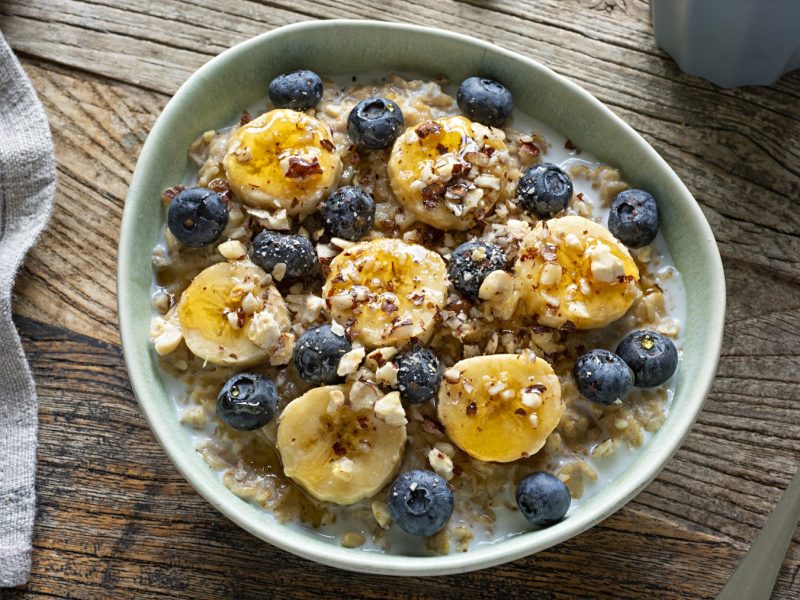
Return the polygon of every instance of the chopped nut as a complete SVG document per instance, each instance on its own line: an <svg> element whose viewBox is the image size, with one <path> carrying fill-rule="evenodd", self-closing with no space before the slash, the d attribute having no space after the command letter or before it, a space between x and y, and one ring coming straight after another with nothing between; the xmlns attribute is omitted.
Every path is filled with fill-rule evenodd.
<svg viewBox="0 0 800 600"><path fill-rule="evenodd" d="M225 258L229 260L240 260L246 257L247 251L243 243L237 240L229 240L218 245L218 252Z"/></svg>
<svg viewBox="0 0 800 600"><path fill-rule="evenodd" d="M450 457L441 451L434 448L428 454L428 460L433 470L447 480L453 479L453 463Z"/></svg>
<svg viewBox="0 0 800 600"><path fill-rule="evenodd" d="M451 384L456 384L460 380L461 372L454 368L450 368L444 371L444 377L447 382Z"/></svg>
<svg viewBox="0 0 800 600"><path fill-rule="evenodd" d="M183 339L183 337L179 322L177 318L177 311L175 311L169 318L155 317L152 321L149 335L154 345L155 351L162 356L170 353L177 349Z"/></svg>
<svg viewBox="0 0 800 600"><path fill-rule="evenodd" d="M406 425L407 421L400 397L400 393L396 391L386 395L375 403L374 408L375 414L390 426L399 427Z"/></svg>
<svg viewBox="0 0 800 600"><path fill-rule="evenodd" d="M526 407L535 409L540 407L542 404L542 397L540 391L530 387L522 390L521 399L521 403Z"/></svg>
<svg viewBox="0 0 800 600"><path fill-rule="evenodd" d="M281 327L275 317L274 313L268 307L252 315L246 336L256 345L268 351L273 349L277 344L282 332Z"/></svg>
<svg viewBox="0 0 800 600"><path fill-rule="evenodd" d="M327 244L318 243L316 247L316 251L319 258L333 258L340 252Z"/></svg>
<svg viewBox="0 0 800 600"><path fill-rule="evenodd" d="M391 386L397 385L397 380L398 368L396 364L392 362L387 362L376 370L376 382L380 384Z"/></svg>
<svg viewBox="0 0 800 600"><path fill-rule="evenodd" d="M341 337L345 337L345 331L344 327L336 321L332 321L331 326L331 330L333 334Z"/></svg>
<svg viewBox="0 0 800 600"><path fill-rule="evenodd" d="M245 296L242 301L241 306L245 313L245 314L250 315L262 309L262 301L256 298L252 293L253 292L248 292Z"/></svg>
<svg viewBox="0 0 800 600"><path fill-rule="evenodd" d="M269 359L270 365L274 366L287 364L291 360L296 339L295 335L292 333L281 333L277 342L270 352Z"/></svg>
<svg viewBox="0 0 800 600"><path fill-rule="evenodd" d="M396 347L390 346L376 349L367 354L365 364L372 369L377 369L385 364L393 357L397 354L398 350Z"/></svg>
<svg viewBox="0 0 800 600"><path fill-rule="evenodd" d="M539 290L539 294L545 301L549 306L557 307L560 306L560 299L547 293L542 290Z"/></svg>
<svg viewBox="0 0 800 600"><path fill-rule="evenodd" d="M350 390L349 397L351 408L355 411L374 408L379 396L379 391L377 387L373 382L358 380L353 383Z"/></svg>
<svg viewBox="0 0 800 600"><path fill-rule="evenodd" d="M296 179L302 179L314 175L322 174L323 170L317 157L313 156L310 160L306 157L300 156L290 156L288 159L288 165L284 166L284 161L281 159L281 164L286 170L285 177Z"/></svg>
<svg viewBox="0 0 800 600"><path fill-rule="evenodd" d="M362 347L357 347L352 349L341 357L337 370L337 375L341 376L345 376L356 372L364 358L365 354L365 349Z"/></svg>
<svg viewBox="0 0 800 600"><path fill-rule="evenodd" d="M286 273L287 265L282 262L278 262L274 267L272 271L272 275L276 281L282 281Z"/></svg>
<svg viewBox="0 0 800 600"><path fill-rule="evenodd" d="M354 242L340 238L334 237L330 239L330 244L342 250L348 249L356 243Z"/></svg>
<svg viewBox="0 0 800 600"><path fill-rule="evenodd" d="M546 263L542 269L539 280L540 284L547 286L559 285L562 277L562 267L556 263Z"/></svg>
<svg viewBox="0 0 800 600"><path fill-rule="evenodd" d="M607 245L600 243L591 249L591 270L593 278L604 283L615 283L619 277L625 277L625 272L624 263L619 258L612 254L610 249Z"/></svg>
<svg viewBox="0 0 800 600"><path fill-rule="evenodd" d="M330 414L334 414L344 405L345 401L345 397L343 392L339 390L332 390L329 395L329 403L326 411Z"/></svg>

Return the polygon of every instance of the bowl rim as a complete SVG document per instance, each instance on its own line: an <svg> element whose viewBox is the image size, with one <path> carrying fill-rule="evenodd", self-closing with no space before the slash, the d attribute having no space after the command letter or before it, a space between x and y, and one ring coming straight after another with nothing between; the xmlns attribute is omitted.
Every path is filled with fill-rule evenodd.
<svg viewBox="0 0 800 600"><path fill-rule="evenodd" d="M128 192L122 218L118 250L117 303L122 351L134 394L155 437L181 474L211 505L236 524L257 537L293 554L327 565L358 572L388 575L417 576L445 575L482 569L527 556L578 535L614 513L635 496L655 478L684 441L702 408L715 377L721 349L725 309L725 284L721 258L712 231L699 206L687 188L664 160L639 134L588 91L533 59L473 37L430 27L370 20L333 19L318 21L306 21L280 27L240 42L208 61L187 79L168 102L154 124L141 150ZM365 30L386 29L432 36L481 48L487 53L504 55L549 78L555 79L571 93L593 104L610 120L627 132L636 145L635 151L650 155L667 178L692 201L685 203L691 219L699 223L705 252L712 261L708 266L708 302L716 308L707 324L708 343L713 350L713 363L692 382L692 402L686 411L670 416L676 423L669 443L651 450L651 460L637 477L628 477L606 493L605 502L577 514L552 527L538 531L536 536L519 535L469 552L434 556L405 556L343 548L286 527L276 521L247 519L248 512L235 507L231 499L240 500L223 486L206 485L196 474L185 441L170 435L149 401L144 380L148 367L140 362L133 347L137 336L130 317L136 310L127 271L134 261L137 218L131 198L142 195L137 191L145 185L148 170L143 167L166 130L166 121L179 112L182 99L191 96L194 88L226 62L283 35L307 35L317 31L341 26Z"/></svg>

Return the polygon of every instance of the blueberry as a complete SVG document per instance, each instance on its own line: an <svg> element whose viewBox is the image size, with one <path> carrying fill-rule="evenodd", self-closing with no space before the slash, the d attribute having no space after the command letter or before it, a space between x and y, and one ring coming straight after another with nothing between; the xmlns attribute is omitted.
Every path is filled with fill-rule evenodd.
<svg viewBox="0 0 800 600"><path fill-rule="evenodd" d="M434 472L423 470L413 470L400 474L391 485L388 496L388 507L390 515L399 528L409 534L419 536L430 536L440 531L451 517L454 507L454 495L446 480Z"/></svg>
<svg viewBox="0 0 800 600"><path fill-rule="evenodd" d="M653 331L640 330L630 333L620 342L617 348L617 353L633 372L636 386L642 388L659 386L669 380L675 372L678 364L678 355L677 350L673 342L663 335Z"/></svg>
<svg viewBox="0 0 800 600"><path fill-rule="evenodd" d="M357 241L371 229L374 223L375 211L375 203L372 197L360 187L348 186L337 189L323 204L321 208L321 215L325 230L328 236L342 238L352 241Z"/></svg>
<svg viewBox="0 0 800 600"><path fill-rule="evenodd" d="M359 148L372 150L388 148L400 134L404 127L404 119L400 107L394 102L384 98L376 97L360 101L351 111L348 118L348 132L353 141Z"/></svg>
<svg viewBox="0 0 800 600"><path fill-rule="evenodd" d="M480 241L471 241L460 245L452 253L449 260L448 273L449 280L458 291L467 298L474 301L478 300L479 289L487 276L493 271L506 269L507 265L506 258L501 248L496 245Z"/></svg>
<svg viewBox="0 0 800 600"><path fill-rule="evenodd" d="M457 103L462 112L471 119L490 126L499 127L510 117L513 110L513 98L511 92L504 86L498 82L490 79L478 77L470 77L462 82L457 93Z"/></svg>
<svg viewBox="0 0 800 600"><path fill-rule="evenodd" d="M262 427L272 420L277 410L278 402L278 394L276 386L271 380L259 375L244 373L240 373L232 377L224 384L219 393L217 400L216 413L225 424L235 429L248 431Z"/></svg>
<svg viewBox="0 0 800 600"><path fill-rule="evenodd" d="M287 108L299 111L304 111L317 105L323 96L323 82L317 74L309 70L299 70L280 75L271 81L268 88L268 95L273 105L277 108Z"/></svg>
<svg viewBox="0 0 800 600"><path fill-rule="evenodd" d="M627 246L631 248L638 248L650 244L656 237L659 227L659 218L656 200L650 193L637 189L629 189L617 194L612 203L608 219L608 228L614 236Z"/></svg>
<svg viewBox="0 0 800 600"><path fill-rule="evenodd" d="M541 218L549 218L566 208L573 194L573 185L568 175L557 165L550 163L541 163L526 169L518 181L516 193L524 210Z"/></svg>
<svg viewBox="0 0 800 600"><path fill-rule="evenodd" d="M190 188L181 192L173 198L168 210L167 224L170 231L181 244L192 247L200 247L210 244L218 239L228 222L228 210L227 206L219 194L211 190L203 188Z"/></svg>
<svg viewBox="0 0 800 600"><path fill-rule="evenodd" d="M283 263L286 268L284 278L295 278L306 277L313 271L318 262L317 256L310 240L302 236L282 234L264 230L253 239L251 257L253 262L269 273L273 272L277 264Z"/></svg>
<svg viewBox="0 0 800 600"><path fill-rule="evenodd" d="M565 484L558 478L548 472L537 472L523 478L518 485L516 492L516 502L523 516L532 524L538 526L546 526L551 525L563 519L570 507L571 499L569 491Z"/></svg>
<svg viewBox="0 0 800 600"><path fill-rule="evenodd" d="M395 359L395 363L398 367L397 380L401 398L411 403L422 403L435 397L438 392L442 380L443 372L440 362L434 352L423 346L415 345Z"/></svg>
<svg viewBox="0 0 800 600"><path fill-rule="evenodd" d="M603 405L610 405L627 394L633 385L634 379L634 374L620 356L604 349L596 349L583 354L577 359L573 372L579 392L588 400Z"/></svg>
<svg viewBox="0 0 800 600"><path fill-rule="evenodd" d="M317 385L335 383L338 379L337 370L341 357L351 350L351 345L345 336L341 336L334 333L330 325L325 324L307 330L295 344L293 355L294 364L301 378L310 383Z"/></svg>

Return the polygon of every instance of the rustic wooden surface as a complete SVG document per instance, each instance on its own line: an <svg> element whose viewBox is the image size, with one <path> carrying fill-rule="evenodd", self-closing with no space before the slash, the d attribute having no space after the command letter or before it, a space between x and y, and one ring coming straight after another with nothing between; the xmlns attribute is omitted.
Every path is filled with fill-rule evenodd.
<svg viewBox="0 0 800 600"><path fill-rule="evenodd" d="M404 1L302 0L145 0L131 4L108 0L6 0L0 3L0 28L20 56L48 112L56 146L59 182L57 201L50 227L26 262L16 289L16 317L37 381L40 401L39 506L31 582L22 590L0 592L2 598L64 598L447 597L456 594L477 598L713 598L733 570L800 463L800 104L800 71L789 75L772 88L721 89L681 73L653 42L647 3L643 0ZM592 530L535 557L470 575L408 581L344 573L288 555L246 534L213 510L179 476L153 438L132 395L120 355L115 306L116 238L125 195L141 144L168 97L193 70L230 45L274 27L310 18L373 18L431 24L481 37L539 60L586 87L632 125L667 159L695 194L715 232L724 259L728 288L728 309L723 354L714 390L689 438L658 479L631 504ZM795 535L773 597L800 598L800 534Z"/></svg>

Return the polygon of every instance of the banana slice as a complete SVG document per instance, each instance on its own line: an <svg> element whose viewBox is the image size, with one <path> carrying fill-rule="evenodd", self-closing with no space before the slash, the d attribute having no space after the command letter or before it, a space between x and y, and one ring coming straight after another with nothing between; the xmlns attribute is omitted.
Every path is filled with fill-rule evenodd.
<svg viewBox="0 0 800 600"><path fill-rule="evenodd" d="M638 292L639 271L626 247L601 225L579 216L568 216L546 221L540 221L523 242L515 268L515 281L522 300L520 304L524 313L538 318L538 323L552 327L560 327L570 320L577 329L600 328L620 318L630 307Z"/></svg>
<svg viewBox="0 0 800 600"><path fill-rule="evenodd" d="M451 440L472 457L482 461L509 462L535 454L542 448L547 438L559 423L563 410L559 380L548 363L529 352L518 354L504 354L476 357L462 360L445 372L445 378L438 395L438 416Z"/></svg>
<svg viewBox="0 0 800 600"><path fill-rule="evenodd" d="M415 127L408 128L395 142L388 165L388 172L392 189L401 205L414 214L418 220L440 229L451 230L465 230L475 226L477 220L487 213L498 200L513 195L511 177L506 167L509 157L502 130L484 126L461 116L454 116L433 121L427 121Z"/></svg>
<svg viewBox="0 0 800 600"><path fill-rule="evenodd" d="M313 389L288 404L281 415L277 435L277 443L285 473L303 487L310 494L319 500L347 505L372 496L387 484L400 466L406 440L406 428L403 420L398 425L391 425L379 418L371 408L355 411L343 402L348 390L345 386L327 386Z"/></svg>
<svg viewBox="0 0 800 600"><path fill-rule="evenodd" d="M285 109L277 109L261 115L235 131L229 141L223 163L230 186L237 197L250 207L267 210L286 209L289 215L307 214L316 209L320 201L326 197L336 185L342 166L340 157L334 145L330 130L316 119L303 113Z"/></svg>
<svg viewBox="0 0 800 600"><path fill-rule="evenodd" d="M397 239L382 238L356 244L338 255L330 264L330 270L323 288L323 295L334 320L349 327L350 337L368 347L399 345L413 337L426 341L432 332L438 311L445 305L448 282L445 263L438 254L419 245L407 243Z"/></svg>
<svg viewBox="0 0 800 600"><path fill-rule="evenodd" d="M279 292L272 285L266 286L261 283L267 274L249 261L219 263L207 268L197 275L183 293L178 306L178 318L186 345L195 355L213 364L225 366L249 366L266 360L291 325L288 310Z"/></svg>

